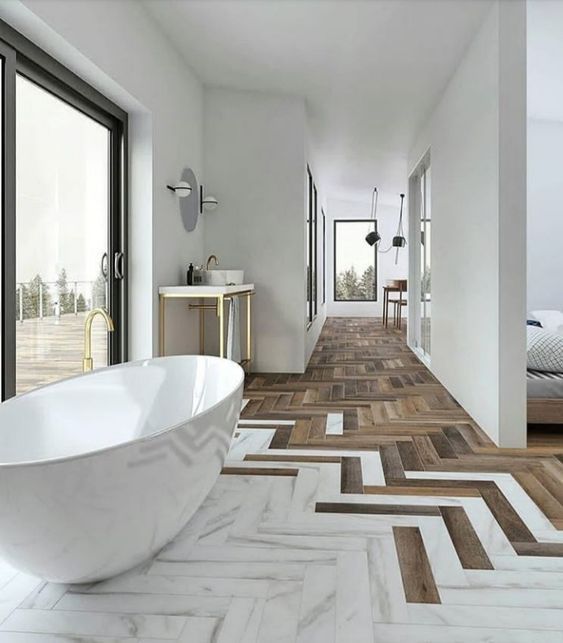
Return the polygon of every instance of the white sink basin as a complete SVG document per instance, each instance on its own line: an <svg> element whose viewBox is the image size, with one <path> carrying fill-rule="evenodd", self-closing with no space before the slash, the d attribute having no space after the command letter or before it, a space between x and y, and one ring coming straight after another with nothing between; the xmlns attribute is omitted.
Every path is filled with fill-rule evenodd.
<svg viewBox="0 0 563 643"><path fill-rule="evenodd" d="M244 283L244 270L232 270L214 269L205 272L205 284L215 286L220 286L232 284L239 285Z"/></svg>

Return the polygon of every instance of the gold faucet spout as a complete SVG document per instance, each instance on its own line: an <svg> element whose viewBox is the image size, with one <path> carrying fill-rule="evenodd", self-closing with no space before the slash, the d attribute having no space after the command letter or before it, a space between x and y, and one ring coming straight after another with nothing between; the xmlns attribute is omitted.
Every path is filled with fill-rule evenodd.
<svg viewBox="0 0 563 643"><path fill-rule="evenodd" d="M213 261L214 261L215 266L219 265L219 263L218 259L216 255L213 254L208 257L206 265L206 270L209 270L209 266L212 260Z"/></svg>
<svg viewBox="0 0 563 643"><path fill-rule="evenodd" d="M89 312L86 318L84 326L84 344L83 367L83 372L88 372L93 370L92 345L92 326L94 318L99 315L104 319L106 326L108 332L113 332L115 329L113 321L107 312L102 308L96 308Z"/></svg>

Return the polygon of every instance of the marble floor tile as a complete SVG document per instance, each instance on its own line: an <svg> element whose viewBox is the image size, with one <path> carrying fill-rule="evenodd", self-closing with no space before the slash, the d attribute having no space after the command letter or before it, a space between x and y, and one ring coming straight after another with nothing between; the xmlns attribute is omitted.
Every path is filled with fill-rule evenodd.
<svg viewBox="0 0 563 643"><path fill-rule="evenodd" d="M274 429L239 429L237 431L237 436L233 438L227 457L227 467L233 461L242 461L247 453L256 453L268 448L275 433Z"/></svg>
<svg viewBox="0 0 563 643"><path fill-rule="evenodd" d="M374 629L376 640L382 643L562 643L563 637L559 632L546 632L535 630L519 630L509 629L503 630L474 627L435 626L403 625L397 626L382 624L376 624Z"/></svg>
<svg viewBox="0 0 563 643"><path fill-rule="evenodd" d="M305 574L302 597L299 615L297 638L297 643L335 643L336 609L336 566L320 565L308 565Z"/></svg>
<svg viewBox="0 0 563 643"><path fill-rule="evenodd" d="M401 577L397 552L391 529L389 529L388 536L370 539L368 547L368 567L370 586L370 594L372 606L372 619L377 622L391 623L396 622L403 623L409 620L408 616L406 599Z"/></svg>
<svg viewBox="0 0 563 643"><path fill-rule="evenodd" d="M234 598L227 613L217 639L217 643L255 643L257 639L265 603L265 598L258 600L247 598Z"/></svg>
<svg viewBox="0 0 563 643"><path fill-rule="evenodd" d="M94 612L79 612L58 610L16 609L0 626L0 631L82 636L133 637L144 637L176 640L181 634L185 624L185 617L176 615L144 614L129 614Z"/></svg>
<svg viewBox="0 0 563 643"><path fill-rule="evenodd" d="M298 627L299 609L301 601L303 582L288 581L272 583L269 594L264 605L256 643L295 643Z"/></svg>
<svg viewBox="0 0 563 643"><path fill-rule="evenodd" d="M326 435L343 435L343 426L344 422L343 417L343 413L327 413L326 422Z"/></svg>
<svg viewBox="0 0 563 643"><path fill-rule="evenodd" d="M348 643L352 640L356 643L374 643L372 619L372 604L370 590L367 552L342 552L338 558L336 582L336 643Z"/></svg>
<svg viewBox="0 0 563 643"><path fill-rule="evenodd" d="M131 594L120 592L112 594L74 594L68 593L56 604L56 610L91 612L100 612L124 614L150 614L216 617L225 615L230 603L230 597L212 596L200 596L169 594Z"/></svg>
<svg viewBox="0 0 563 643"><path fill-rule="evenodd" d="M409 622L423 624L471 627L478 625L486 628L503 629L512 629L553 630L563 632L563 609L532 608L528 607L518 608L489 604L485 598L477 610L474 605L434 605L412 604L408 605Z"/></svg>
<svg viewBox="0 0 563 643"><path fill-rule="evenodd" d="M115 594L119 593L132 594L156 594L224 597L238 597L257 598L265 596L269 588L269 581L240 578L223 578L188 576L177 576L173 575L163 576L152 574L140 574L133 576L120 576L82 589L76 586L70 589L68 593L106 594ZM50 583L49 586L56 588L60 586Z"/></svg>

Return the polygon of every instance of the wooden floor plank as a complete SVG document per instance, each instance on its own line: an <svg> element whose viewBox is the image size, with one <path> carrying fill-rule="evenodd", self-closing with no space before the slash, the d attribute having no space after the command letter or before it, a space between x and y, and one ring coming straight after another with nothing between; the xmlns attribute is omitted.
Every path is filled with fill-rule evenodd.
<svg viewBox="0 0 563 643"><path fill-rule="evenodd" d="M359 494L363 493L362 465L360 457L342 457L341 462L341 493L345 494L350 493Z"/></svg>
<svg viewBox="0 0 563 643"><path fill-rule="evenodd" d="M393 533L398 556L403 585L407 602L414 603L431 603L436 604L441 603L440 596L432 572L420 531L418 527L393 527Z"/></svg>
<svg viewBox="0 0 563 643"><path fill-rule="evenodd" d="M463 507L447 506L441 506L440 511L457 553L463 568L468 569L493 569L493 566L470 521Z"/></svg>

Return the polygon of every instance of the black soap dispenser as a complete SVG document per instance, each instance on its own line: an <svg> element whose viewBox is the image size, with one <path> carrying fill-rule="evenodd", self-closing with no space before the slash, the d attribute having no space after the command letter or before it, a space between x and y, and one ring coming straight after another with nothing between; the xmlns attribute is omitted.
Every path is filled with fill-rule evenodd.
<svg viewBox="0 0 563 643"><path fill-rule="evenodd" d="M192 263L190 263L188 267L187 274L187 285L193 285L193 278L194 268Z"/></svg>

